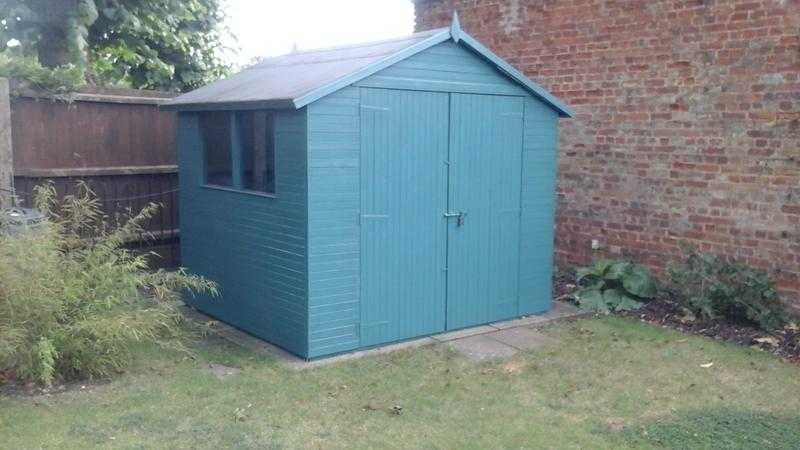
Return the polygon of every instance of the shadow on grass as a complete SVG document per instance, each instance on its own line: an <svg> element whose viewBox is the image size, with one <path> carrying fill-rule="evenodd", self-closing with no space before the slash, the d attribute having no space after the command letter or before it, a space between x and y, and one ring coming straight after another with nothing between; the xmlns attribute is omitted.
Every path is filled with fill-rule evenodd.
<svg viewBox="0 0 800 450"><path fill-rule="evenodd" d="M631 426L618 433L618 437L635 446L653 446L665 448L744 449L762 448L767 449L800 449L800 416L778 416L765 413L748 411L732 411L721 409L685 411L652 422Z"/></svg>

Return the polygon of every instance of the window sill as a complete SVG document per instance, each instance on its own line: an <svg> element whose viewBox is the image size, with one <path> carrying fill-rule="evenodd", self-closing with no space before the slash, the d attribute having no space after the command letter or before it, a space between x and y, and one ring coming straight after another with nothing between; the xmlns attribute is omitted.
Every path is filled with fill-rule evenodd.
<svg viewBox="0 0 800 450"><path fill-rule="evenodd" d="M269 193L258 191L241 189L230 187L204 184L200 186L205 189L215 190L228 192L247 195L259 197L272 198L277 198L277 195L273 193Z"/></svg>

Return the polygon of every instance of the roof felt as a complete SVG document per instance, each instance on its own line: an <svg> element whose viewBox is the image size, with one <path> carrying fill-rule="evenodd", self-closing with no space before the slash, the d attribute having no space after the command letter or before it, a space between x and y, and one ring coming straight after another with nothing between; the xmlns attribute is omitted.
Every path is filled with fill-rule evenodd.
<svg viewBox="0 0 800 450"><path fill-rule="evenodd" d="M332 48L297 52L267 59L238 73L177 97L161 105L164 109L194 110L257 108L299 108L427 48L450 39L461 42L493 64L502 72L525 87L533 94L549 104L563 116L572 116L569 108L542 88L528 79L460 29L456 17L451 27L421 32L399 38Z"/></svg>
<svg viewBox="0 0 800 450"><path fill-rule="evenodd" d="M394 39L348 46L298 52L267 59L236 74L180 96L167 104L170 106L226 103L265 102L290 105L295 98L373 64L381 59L426 39L443 30L432 30Z"/></svg>

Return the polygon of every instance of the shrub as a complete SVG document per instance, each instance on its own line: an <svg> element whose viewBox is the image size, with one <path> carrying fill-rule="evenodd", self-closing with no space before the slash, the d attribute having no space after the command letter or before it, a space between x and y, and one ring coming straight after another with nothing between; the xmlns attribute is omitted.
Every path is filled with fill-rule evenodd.
<svg viewBox="0 0 800 450"><path fill-rule="evenodd" d="M655 296L657 290L653 278L645 267L628 261L601 259L596 261L590 266L577 269L576 273L578 288L573 295L580 308L604 312L637 309L642 306L642 302Z"/></svg>
<svg viewBox="0 0 800 450"><path fill-rule="evenodd" d="M77 66L69 65L53 68L44 67L33 58L19 55L8 56L0 53L0 76L19 80L29 87L40 90L64 100L70 100L72 94L85 85L83 73Z"/></svg>
<svg viewBox="0 0 800 450"><path fill-rule="evenodd" d="M765 330L772 330L783 326L787 321L787 314L776 293L773 281L766 272L748 266L730 259L707 253L699 253L690 246L683 245L685 261L668 265L667 271L672 287L679 295L679 301L694 314L705 319L723 319L736 322L746 322L756 325Z"/></svg>
<svg viewBox="0 0 800 450"><path fill-rule="evenodd" d="M83 184L77 194L65 197L62 204L56 205L54 189L49 185L36 188L36 206L50 217L41 228L0 235L0 371L24 381L35 381L47 385L55 380L85 377L106 377L123 368L128 363L132 346L139 341L180 348L188 334L179 309L181 291L217 293L214 283L181 270L172 272L148 270L147 255L136 254L125 248L127 241L142 232L141 226L157 209L157 205L150 205L137 214L113 225L101 213L96 196Z"/></svg>

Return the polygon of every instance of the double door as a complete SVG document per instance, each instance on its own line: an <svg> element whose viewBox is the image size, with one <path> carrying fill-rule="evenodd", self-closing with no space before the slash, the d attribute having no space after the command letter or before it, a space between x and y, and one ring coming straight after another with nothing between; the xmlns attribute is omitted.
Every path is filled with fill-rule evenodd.
<svg viewBox="0 0 800 450"><path fill-rule="evenodd" d="M518 307L520 195L523 103L520 97L361 88L361 285L360 327L362 347L471 326L516 316Z"/></svg>

